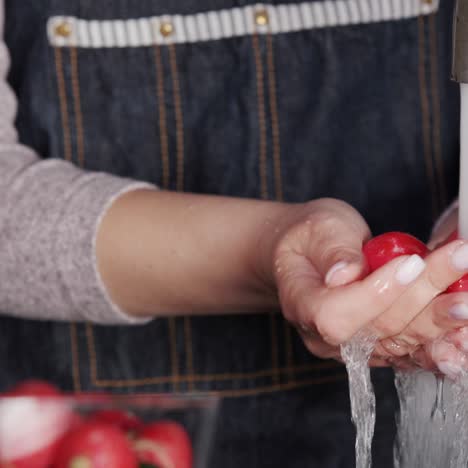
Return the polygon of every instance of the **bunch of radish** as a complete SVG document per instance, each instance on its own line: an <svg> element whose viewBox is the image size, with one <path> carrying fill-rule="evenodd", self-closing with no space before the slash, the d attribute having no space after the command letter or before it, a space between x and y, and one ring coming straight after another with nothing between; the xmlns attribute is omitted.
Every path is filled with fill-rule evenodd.
<svg viewBox="0 0 468 468"><path fill-rule="evenodd" d="M192 468L193 462L192 445L188 434L182 425L173 421L144 422L134 414L116 409L98 410L84 416L75 411L67 398L54 386L42 381L26 381L0 397L0 468Z"/></svg>

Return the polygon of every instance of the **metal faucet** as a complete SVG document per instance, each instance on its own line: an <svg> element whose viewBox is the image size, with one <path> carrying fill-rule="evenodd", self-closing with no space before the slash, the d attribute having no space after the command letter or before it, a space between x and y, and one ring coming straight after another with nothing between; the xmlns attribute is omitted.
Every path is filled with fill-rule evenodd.
<svg viewBox="0 0 468 468"><path fill-rule="evenodd" d="M452 79L460 83L468 83L468 0L457 0L455 6L453 30L453 45L452 68Z"/></svg>

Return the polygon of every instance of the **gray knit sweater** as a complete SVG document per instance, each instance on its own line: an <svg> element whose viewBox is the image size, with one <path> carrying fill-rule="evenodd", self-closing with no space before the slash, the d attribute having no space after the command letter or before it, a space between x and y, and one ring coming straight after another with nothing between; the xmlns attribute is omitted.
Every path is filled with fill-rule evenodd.
<svg viewBox="0 0 468 468"><path fill-rule="evenodd" d="M5 44L1 40L0 48L0 313L27 318L62 320L84 320L105 323L130 323L139 321L133 320L111 302L97 271L95 253L95 237L100 220L108 207L120 194L147 185L101 173L86 172L63 160L41 160L31 149L19 144L14 124L16 112L16 99L5 78L9 67L9 56ZM3 0L0 0L0 25L4 19ZM4 30L0 27L0 39Z"/></svg>

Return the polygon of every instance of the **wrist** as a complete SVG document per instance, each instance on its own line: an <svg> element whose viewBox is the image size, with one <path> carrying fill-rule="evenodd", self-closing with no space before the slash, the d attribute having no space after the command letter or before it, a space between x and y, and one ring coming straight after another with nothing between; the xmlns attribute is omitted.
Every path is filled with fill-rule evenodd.
<svg viewBox="0 0 468 468"><path fill-rule="evenodd" d="M279 203L272 203L270 210L261 217L261 223L255 243L253 247L253 253L251 257L254 261L251 269L257 282L259 282L265 290L267 294L274 295L277 301L277 289L275 275L275 260L278 247L286 232L297 217L297 212L303 204Z"/></svg>

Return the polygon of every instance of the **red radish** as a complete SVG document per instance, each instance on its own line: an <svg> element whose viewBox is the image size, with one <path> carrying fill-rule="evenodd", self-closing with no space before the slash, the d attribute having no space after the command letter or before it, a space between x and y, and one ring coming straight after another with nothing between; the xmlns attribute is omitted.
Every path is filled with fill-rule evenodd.
<svg viewBox="0 0 468 468"><path fill-rule="evenodd" d="M375 237L367 242L362 249L368 263L370 272L374 271L395 258L404 255L411 255L416 254L424 258L430 252L426 245L412 235L400 232L388 232Z"/></svg>
<svg viewBox="0 0 468 468"><path fill-rule="evenodd" d="M60 440L73 423L74 419L74 414L69 404L61 399L59 390L53 386L44 382L36 381L27 381L17 386L7 393L5 398L0 399L0 467L33 468L44 468L49 467L56 448Z"/></svg>
<svg viewBox="0 0 468 468"><path fill-rule="evenodd" d="M463 277L453 283L446 289L445 293L467 292L468 292L468 274L465 274Z"/></svg>
<svg viewBox="0 0 468 468"><path fill-rule="evenodd" d="M134 443L134 448L140 462L155 465L159 468L192 468L193 464L193 453L190 438L184 427L175 422L167 421L162 421L146 425L139 433Z"/></svg>
<svg viewBox="0 0 468 468"><path fill-rule="evenodd" d="M55 453L60 442L60 438L51 444L29 455L6 461L7 460L0 460L0 468L46 468L50 467L51 463L54 458Z"/></svg>
<svg viewBox="0 0 468 468"><path fill-rule="evenodd" d="M95 412L91 415L90 420L102 422L107 423L113 425L118 428L125 432L134 432L138 430L143 427L143 422L134 414L128 411L124 411L115 409L113 410L100 410Z"/></svg>
<svg viewBox="0 0 468 468"><path fill-rule="evenodd" d="M20 383L9 390L2 396L21 396L44 397L48 397L59 396L63 393L55 386L45 381L39 380L27 380Z"/></svg>
<svg viewBox="0 0 468 468"><path fill-rule="evenodd" d="M99 468L137 468L138 464L136 456L132 449L130 442L122 431L115 427L105 423L93 421L87 421L68 433L63 439L57 450L55 460L54 458L53 468L76 468L80 467Z"/></svg>

